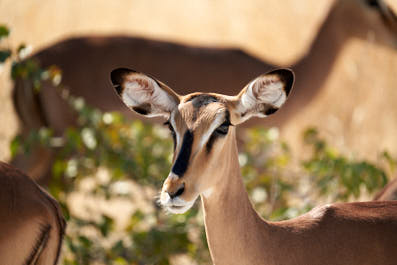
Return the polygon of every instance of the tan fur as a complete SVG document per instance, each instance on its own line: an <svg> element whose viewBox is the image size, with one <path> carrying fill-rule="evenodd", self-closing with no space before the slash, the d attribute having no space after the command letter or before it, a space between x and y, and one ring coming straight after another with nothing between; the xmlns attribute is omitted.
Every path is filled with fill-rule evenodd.
<svg viewBox="0 0 397 265"><path fill-rule="evenodd" d="M253 208L246 191L240 173L236 140L236 126L229 126L228 133L215 141L210 152L198 143L208 129L213 127L214 122L220 123L218 113L230 113L231 122L237 124L243 121L241 107L244 96L248 93L246 87L237 96L233 97L216 94L209 94L217 98L216 102L202 100L200 105L193 106L192 95L179 96L181 103L170 112L171 120L175 120L174 128L181 136L187 132L194 136L191 146L191 153L184 159L188 160L188 168L180 177L171 172L163 185L160 201L167 210L176 213L182 213L189 209L197 198L201 197L204 213L206 233L212 259L216 265L340 265L360 264L365 265L393 265L397 259L397 202L372 202L331 204L316 208L306 214L290 220L279 222L269 222L262 219ZM277 91L290 91L293 83L293 75L285 68L266 75L273 79L273 75L278 75ZM266 92L274 90L274 84L267 82L261 82L258 89ZM183 144L178 143L174 154L174 165L179 161L175 159L182 152ZM120 69L112 71L112 81L118 86ZM252 98L253 104L262 104L260 94ZM127 95L134 98L134 92ZM119 92L122 99L124 98L123 92ZM194 96L202 95L195 92ZM227 119L226 115L220 118ZM174 95L178 94L169 90Z"/></svg>
<svg viewBox="0 0 397 265"><path fill-rule="evenodd" d="M65 228L65 222L61 213L59 204L48 194L37 185L30 178L14 168L4 163L0 162L0 264L9 265L23 265L27 264L44 265L56 265L59 257L62 240ZM42 244L37 243L42 238Z"/></svg>
<svg viewBox="0 0 397 265"><path fill-rule="evenodd" d="M349 264L394 264L397 258L397 202L376 202L336 204L314 210L304 215L294 219L282 222L268 222L259 217L251 205L241 177L238 162L235 129L233 126L226 139L218 142L209 157L202 153L191 159L191 166L183 178L173 181L173 185L162 189L176 189L182 181L186 186L186 192L180 197L188 202L209 188L213 189L211 194L208 198L201 196L204 211L206 232L211 254L214 264L219 265L245 264L250 265L260 264L305 265L330 264L328 265Z"/></svg>
<svg viewBox="0 0 397 265"><path fill-rule="evenodd" d="M218 163L219 167L213 167L212 177L218 179L211 196L207 198L202 196L207 236L213 262L218 265L227 264L269 264L296 265L327 264L331 265L340 264L393 264L397 258L397 202L379 202L335 204L322 209L315 209L308 213L297 218L281 222L265 222L253 209L246 192L240 175L237 156L237 148L233 133L218 149L223 163Z"/></svg>

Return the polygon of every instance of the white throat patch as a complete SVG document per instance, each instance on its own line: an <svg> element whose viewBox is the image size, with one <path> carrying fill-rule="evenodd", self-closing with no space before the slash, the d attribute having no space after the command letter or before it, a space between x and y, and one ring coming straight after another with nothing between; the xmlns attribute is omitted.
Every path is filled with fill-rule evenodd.
<svg viewBox="0 0 397 265"><path fill-rule="evenodd" d="M202 195L206 198L208 199L212 194L213 192L213 188L209 188L203 192Z"/></svg>

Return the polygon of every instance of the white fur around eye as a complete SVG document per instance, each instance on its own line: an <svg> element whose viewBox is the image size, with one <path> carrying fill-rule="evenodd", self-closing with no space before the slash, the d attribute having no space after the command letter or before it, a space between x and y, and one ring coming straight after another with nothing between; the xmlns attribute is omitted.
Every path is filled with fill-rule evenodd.
<svg viewBox="0 0 397 265"><path fill-rule="evenodd" d="M224 112L219 112L209 128L208 129L202 136L200 140L199 147L199 149L203 148L203 147L207 142L216 128L218 127L224 122L225 116Z"/></svg>

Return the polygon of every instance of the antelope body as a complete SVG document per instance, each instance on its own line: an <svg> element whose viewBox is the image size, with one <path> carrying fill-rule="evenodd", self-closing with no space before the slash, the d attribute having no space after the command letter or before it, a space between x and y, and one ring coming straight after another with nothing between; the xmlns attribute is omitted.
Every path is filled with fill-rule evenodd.
<svg viewBox="0 0 397 265"><path fill-rule="evenodd" d="M18 170L0 161L0 264L9 265L56 265L59 258L62 242L66 224L61 212L59 204L47 193L43 190L27 176Z"/></svg>
<svg viewBox="0 0 397 265"><path fill-rule="evenodd" d="M396 264L397 256L397 202L375 202L339 203L318 207L299 217L290 220L278 222L269 222L262 219L253 208L250 202L240 174L236 138L236 126L253 117L265 117L273 114L284 104L292 88L294 76L289 69L276 70L258 77L245 86L238 95L233 96L211 93L196 93L180 96L164 84L144 74L122 68L113 71L111 75L112 82L123 103L132 110L148 117L165 116L175 142L175 148L172 168L162 187L160 202L167 211L174 213L184 213L194 204L196 198L201 197L204 212L206 233L212 259L215 265L257 265L261 264L298 265L374 265L389 265Z"/></svg>

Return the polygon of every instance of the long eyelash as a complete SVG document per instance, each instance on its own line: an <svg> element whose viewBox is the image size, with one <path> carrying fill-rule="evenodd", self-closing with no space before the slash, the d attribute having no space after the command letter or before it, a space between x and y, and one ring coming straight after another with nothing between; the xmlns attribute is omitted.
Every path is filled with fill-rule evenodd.
<svg viewBox="0 0 397 265"><path fill-rule="evenodd" d="M225 117L226 115L224 125L233 126L234 126L230 121L230 112L228 111L226 111L226 113Z"/></svg>
<svg viewBox="0 0 397 265"><path fill-rule="evenodd" d="M229 126L235 126L229 121L231 120L224 120L226 121L219 126L226 126L224 125Z"/></svg>

